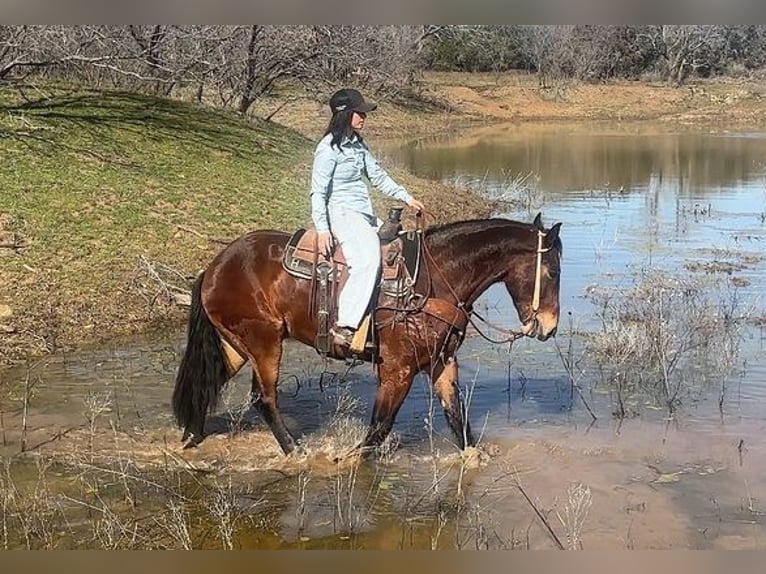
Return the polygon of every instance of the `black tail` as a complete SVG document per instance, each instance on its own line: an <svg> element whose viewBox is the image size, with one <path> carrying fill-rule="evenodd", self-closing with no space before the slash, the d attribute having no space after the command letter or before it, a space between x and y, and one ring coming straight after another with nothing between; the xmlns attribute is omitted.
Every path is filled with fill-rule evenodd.
<svg viewBox="0 0 766 574"><path fill-rule="evenodd" d="M172 400L174 414L178 425L184 429L184 439L192 434L196 440L202 440L205 416L209 409L214 409L217 403L220 391L230 377L226 364L221 340L203 307L201 301L201 290L204 272L197 279L192 289L191 306L187 334L187 346L177 374Z"/></svg>

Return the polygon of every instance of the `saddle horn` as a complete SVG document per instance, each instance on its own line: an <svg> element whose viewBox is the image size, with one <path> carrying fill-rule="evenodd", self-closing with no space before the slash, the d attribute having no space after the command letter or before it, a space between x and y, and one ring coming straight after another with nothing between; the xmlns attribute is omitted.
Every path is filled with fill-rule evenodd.
<svg viewBox="0 0 766 574"><path fill-rule="evenodd" d="M385 244L396 238L402 228L401 223L401 215L404 208L398 207L392 207L388 213L388 218L379 229L378 234L381 242Z"/></svg>

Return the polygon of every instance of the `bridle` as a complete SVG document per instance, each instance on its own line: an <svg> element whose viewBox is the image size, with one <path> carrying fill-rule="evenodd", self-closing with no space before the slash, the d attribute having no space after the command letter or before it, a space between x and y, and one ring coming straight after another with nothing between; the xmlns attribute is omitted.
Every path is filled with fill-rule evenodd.
<svg viewBox="0 0 766 574"><path fill-rule="evenodd" d="M465 314L467 320L482 338L492 343L499 344L512 343L517 339L527 336L527 332L508 329L494 325L481 316L477 311L467 308L465 301L461 301L455 291L438 266L424 240L423 249L426 255L456 301L456 307ZM553 247L543 247L543 242L548 233L537 229L538 236L535 253L536 261L535 278L532 301L532 315L525 325L535 325L539 309L542 284L542 255L550 251ZM505 339L498 340L491 338L482 331L473 319L473 315L494 330L500 331L506 335ZM417 220L418 227L422 229L423 216L418 213Z"/></svg>
<svg viewBox="0 0 766 574"><path fill-rule="evenodd" d="M528 333L524 331L518 331L497 326L491 323L483 317L475 310L471 310L468 319L479 335L487 341L497 344L513 343L517 339L527 336ZM543 248L543 241L547 234L538 229L538 240L536 250L536 260L535 279L532 302L532 313L530 318L525 324L529 324L534 325L536 321L540 303L540 297L542 281L542 254L551 250L551 247ZM472 319L471 315L474 315L485 324L491 328L506 334L506 338L499 340L491 338L484 333Z"/></svg>

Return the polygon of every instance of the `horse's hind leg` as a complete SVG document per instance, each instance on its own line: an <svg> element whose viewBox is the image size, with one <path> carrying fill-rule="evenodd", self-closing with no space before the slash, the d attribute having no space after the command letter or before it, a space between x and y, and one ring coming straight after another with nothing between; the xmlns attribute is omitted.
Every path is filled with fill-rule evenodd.
<svg viewBox="0 0 766 574"><path fill-rule="evenodd" d="M370 425L366 436L360 447L365 456L369 455L376 447L382 444L392 429L395 418L401 406L411 387L415 371L404 366L398 369L385 368L382 364L379 373L380 378L375 401Z"/></svg>
<svg viewBox="0 0 766 574"><path fill-rule="evenodd" d="M253 373L252 388L253 402L268 425L285 454L291 453L295 448L295 441L286 426L279 410L278 403L277 385L279 374L279 365L282 353L282 340L281 333L272 327L260 324L255 328L250 330L251 335L245 339Z"/></svg>
<svg viewBox="0 0 766 574"><path fill-rule="evenodd" d="M458 446L462 450L469 446L474 446L475 442L464 406L460 397L458 381L458 364L456 358L452 357L444 361L440 360L433 368L432 376L433 386L443 408L449 426L457 440Z"/></svg>

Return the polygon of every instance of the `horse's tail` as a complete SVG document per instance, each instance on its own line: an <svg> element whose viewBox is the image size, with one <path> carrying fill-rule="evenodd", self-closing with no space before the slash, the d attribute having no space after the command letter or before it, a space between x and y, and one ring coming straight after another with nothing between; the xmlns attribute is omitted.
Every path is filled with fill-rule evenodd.
<svg viewBox="0 0 766 574"><path fill-rule="evenodd" d="M201 273L192 288L190 313L187 332L187 346L179 367L172 399L173 412L178 425L185 429L184 438L191 434L201 441L204 421L208 409L214 409L217 403L220 391L230 377L227 367L221 339L203 307L201 300L201 290L204 273Z"/></svg>

